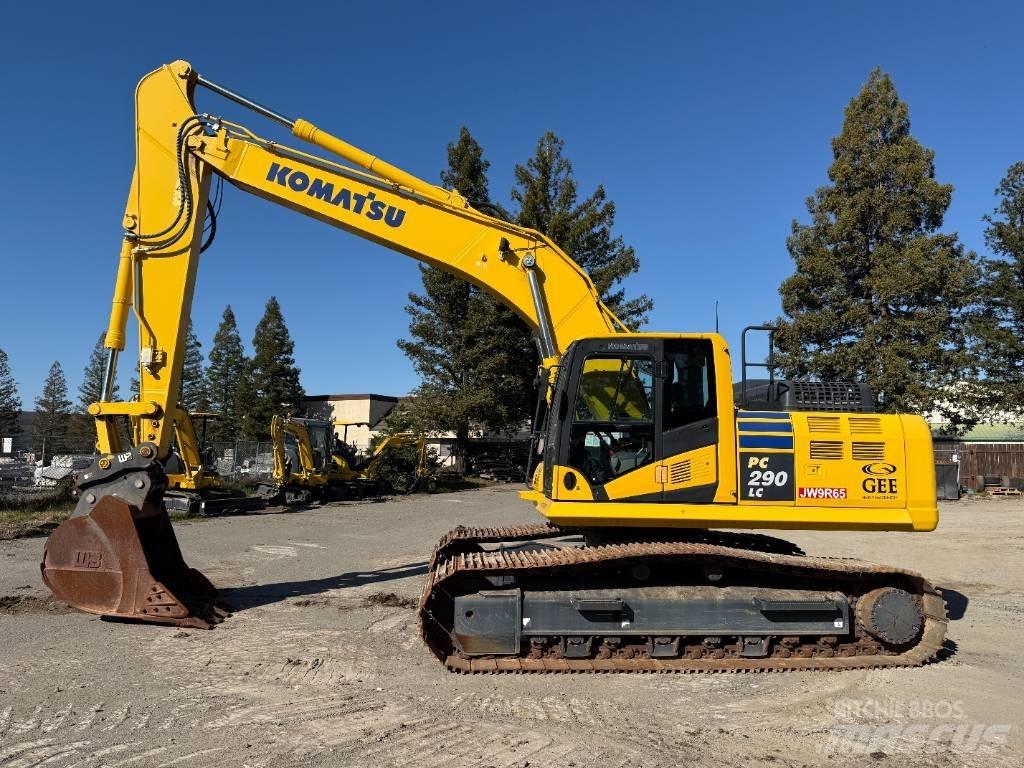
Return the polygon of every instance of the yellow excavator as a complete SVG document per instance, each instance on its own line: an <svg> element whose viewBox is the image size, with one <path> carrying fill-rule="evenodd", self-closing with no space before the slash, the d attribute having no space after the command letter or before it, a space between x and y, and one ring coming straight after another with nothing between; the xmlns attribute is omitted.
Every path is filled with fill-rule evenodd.
<svg viewBox="0 0 1024 768"><path fill-rule="evenodd" d="M333 431L329 422L275 414L272 418L270 428L273 458L272 482L259 484L257 494L269 504L306 504L323 499L329 487L329 476Z"/></svg>
<svg viewBox="0 0 1024 768"><path fill-rule="evenodd" d="M170 456L164 465L168 486L164 496L164 504L167 510L181 512L191 515L212 516L230 514L239 514L264 508L266 502L257 496L246 496L242 491L225 487L221 477L211 465L211 461L204 454L206 426L209 420L219 418L218 414L202 412L189 413L179 406L174 413L175 444ZM197 437L193 420L200 420L203 432L202 441ZM134 426L140 426L136 420Z"/></svg>
<svg viewBox="0 0 1024 768"><path fill-rule="evenodd" d="M427 464L427 447L425 435L411 432L402 432L385 435L375 446L368 456L361 459L348 443L347 434L350 426L370 426L369 422L343 422L335 419L332 423L334 427L343 427L343 437L335 442L330 469L328 475L330 481L343 495L358 497L377 495L387 491L410 494L431 476ZM415 455L414 464L404 468L385 479L381 475L381 468L384 462L404 448L413 448Z"/></svg>
<svg viewBox="0 0 1024 768"><path fill-rule="evenodd" d="M265 107L176 61L145 75L135 91L135 169L129 194L108 333L105 397L93 407L101 456L78 479L80 499L74 515L50 535L41 564L43 579L57 597L82 610L113 617L207 629L228 615L211 582L184 562L163 504L191 301L207 223L212 237L221 182L457 275L511 307L535 332L541 354L535 436L537 462L523 496L546 520L543 524L495 528L457 528L441 539L431 558L419 610L422 638L450 671L715 671L870 668L919 665L937 657L948 622L941 592L917 572L854 560L806 556L787 542L741 529L798 529L925 532L936 528L938 516L930 432L919 416L877 414L859 387L810 381L775 381L763 402L734 401L729 345L716 333L630 332L603 303L587 273L545 235L490 216L457 193L426 182L308 123ZM287 128L307 149L287 146L194 106L199 90L219 95ZM110 397L130 314L139 328L139 402L117 402ZM139 443L123 445L114 423L126 415L138 425Z"/></svg>
<svg viewBox="0 0 1024 768"><path fill-rule="evenodd" d="M380 494L387 489L409 494L426 475L426 438L410 433L400 433L385 437L368 458L360 460L345 442L335 439L335 426L349 427L357 424L289 416L273 415L270 428L274 463L272 481L258 485L257 495L268 504L306 504L343 498L361 498ZM411 445L416 447L417 465L410 469L408 479L402 478L398 488L383 488L378 470L385 458L400 448Z"/></svg>

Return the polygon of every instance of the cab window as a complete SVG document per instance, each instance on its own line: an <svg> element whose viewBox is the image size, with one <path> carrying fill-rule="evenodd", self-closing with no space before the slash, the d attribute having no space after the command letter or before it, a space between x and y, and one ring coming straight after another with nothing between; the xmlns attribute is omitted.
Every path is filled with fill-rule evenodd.
<svg viewBox="0 0 1024 768"><path fill-rule="evenodd" d="M665 350L666 362L665 396L663 400L663 429L667 431L717 416L711 341L695 339L666 340Z"/></svg>
<svg viewBox="0 0 1024 768"><path fill-rule="evenodd" d="M585 360L581 373L575 409L575 422L592 422L653 421L653 361L647 358L612 358L591 356Z"/></svg>
<svg viewBox="0 0 1024 768"><path fill-rule="evenodd" d="M583 474L591 485L600 485L652 461L654 456L654 363L650 358L591 356L585 360L581 371L570 434L569 465Z"/></svg>

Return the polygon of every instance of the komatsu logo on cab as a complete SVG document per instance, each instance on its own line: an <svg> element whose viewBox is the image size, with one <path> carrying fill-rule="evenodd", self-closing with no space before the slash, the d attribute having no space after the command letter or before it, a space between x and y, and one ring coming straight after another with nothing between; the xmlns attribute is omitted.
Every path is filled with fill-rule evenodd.
<svg viewBox="0 0 1024 768"><path fill-rule="evenodd" d="M376 195L373 191L355 192L339 185L336 190L334 181L325 181L317 177L312 178L305 172L292 169L275 162L270 165L266 179L293 190L364 216L371 221L382 220L390 227L398 228L402 225L406 211L375 199Z"/></svg>

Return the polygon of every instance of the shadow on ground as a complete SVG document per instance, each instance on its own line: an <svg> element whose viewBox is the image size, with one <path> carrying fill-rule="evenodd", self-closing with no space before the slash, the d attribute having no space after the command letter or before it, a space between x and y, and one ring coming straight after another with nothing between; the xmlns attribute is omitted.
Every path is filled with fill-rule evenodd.
<svg viewBox="0 0 1024 768"><path fill-rule="evenodd" d="M947 610L948 618L952 621L956 621L962 619L966 613L969 602L969 597L958 591L953 589L942 587L940 591L945 602Z"/></svg>
<svg viewBox="0 0 1024 768"><path fill-rule="evenodd" d="M326 578L219 589L219 596L235 610L243 610L275 603L294 597L310 596L337 589L357 587L427 574L428 567L426 561L371 571L354 571Z"/></svg>

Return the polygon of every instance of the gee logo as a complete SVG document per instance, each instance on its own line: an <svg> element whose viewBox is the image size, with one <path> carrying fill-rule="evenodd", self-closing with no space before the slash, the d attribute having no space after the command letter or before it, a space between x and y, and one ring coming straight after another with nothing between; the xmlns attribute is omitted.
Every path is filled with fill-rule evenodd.
<svg viewBox="0 0 1024 768"><path fill-rule="evenodd" d="M897 479L890 477L898 470L894 464L881 462L876 462L863 465L862 470L867 476L862 483L862 488L865 493L873 495L896 496L898 491Z"/></svg>
<svg viewBox="0 0 1024 768"><path fill-rule="evenodd" d="M865 474L876 476L888 476L894 474L897 470L897 468L894 464L879 462L863 465L862 470Z"/></svg>

